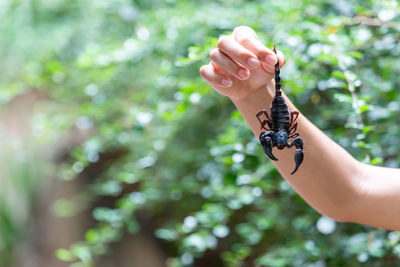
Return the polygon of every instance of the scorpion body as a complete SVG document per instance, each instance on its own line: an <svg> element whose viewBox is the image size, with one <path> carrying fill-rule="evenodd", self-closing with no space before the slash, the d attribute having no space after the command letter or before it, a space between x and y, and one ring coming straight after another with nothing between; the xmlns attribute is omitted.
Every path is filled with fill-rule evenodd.
<svg viewBox="0 0 400 267"><path fill-rule="evenodd" d="M264 153L271 159L277 161L278 159L272 154L272 149L275 145L280 151L286 147L296 146L295 157L295 168L290 174L294 174L298 169L304 158L303 146L303 142L297 131L297 122L296 122L299 112L297 111L289 111L286 102L282 96L280 75L279 60L275 65L275 95L272 100L270 108L270 117L265 109L258 112L256 116L261 124L261 129L268 130L261 133L259 139ZM261 119L261 115L265 115L265 119ZM294 138L292 142L287 141ZM277 55L275 47L274 48L275 55L276 53Z"/></svg>

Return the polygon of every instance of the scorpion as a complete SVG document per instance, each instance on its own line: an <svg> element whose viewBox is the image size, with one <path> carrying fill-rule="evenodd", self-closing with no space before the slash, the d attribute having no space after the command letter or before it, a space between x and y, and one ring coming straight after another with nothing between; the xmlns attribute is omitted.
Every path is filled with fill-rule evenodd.
<svg viewBox="0 0 400 267"><path fill-rule="evenodd" d="M272 160L277 161L278 159L273 155L272 150L274 146L281 150L282 150L286 147L290 148L294 146L296 147L295 156L295 169L291 172L292 176L298 169L302 162L304 157L303 146L303 142L297 131L297 123L296 121L299 115L298 111L294 110L290 112L285 100L282 96L279 61L278 59L275 68L275 95L272 100L270 107L270 111L271 117L269 116L267 111L264 109L258 112L256 116L261 125L261 130L267 130L260 133L259 140L265 154ZM275 45L273 51L277 55ZM292 138L295 139L291 142L287 141ZM263 114L265 119L260 119Z"/></svg>

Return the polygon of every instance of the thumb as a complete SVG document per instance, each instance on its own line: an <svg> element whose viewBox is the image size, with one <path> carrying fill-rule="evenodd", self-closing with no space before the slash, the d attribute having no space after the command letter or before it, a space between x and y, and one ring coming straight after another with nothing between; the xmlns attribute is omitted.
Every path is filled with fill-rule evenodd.
<svg viewBox="0 0 400 267"><path fill-rule="evenodd" d="M269 64L264 62L263 61L261 65L264 71L270 74L274 74L275 72L275 68L276 60L279 60L279 68L281 68L283 67L285 63L285 59L284 55L281 51L277 51L277 54L271 54L267 56L271 56L272 59L273 57L274 63L275 64Z"/></svg>

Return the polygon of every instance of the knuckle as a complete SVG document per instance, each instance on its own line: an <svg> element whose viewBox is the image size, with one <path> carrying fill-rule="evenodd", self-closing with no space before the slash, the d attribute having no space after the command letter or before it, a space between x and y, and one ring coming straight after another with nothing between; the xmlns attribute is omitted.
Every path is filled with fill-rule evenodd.
<svg viewBox="0 0 400 267"><path fill-rule="evenodd" d="M206 71L206 65L203 65L200 69L199 71L201 76L203 76L204 78Z"/></svg>
<svg viewBox="0 0 400 267"><path fill-rule="evenodd" d="M251 27L243 25L235 27L234 32L234 33L245 32L249 32L253 34L255 33L253 29Z"/></svg>
<svg viewBox="0 0 400 267"><path fill-rule="evenodd" d="M200 69L200 74L203 79L208 82L209 81L209 77L205 68L201 68L203 69Z"/></svg>
<svg viewBox="0 0 400 267"><path fill-rule="evenodd" d="M240 27L236 27L234 31L235 40L244 46L248 46L252 45L253 42L257 40L257 36L254 30L251 28L247 26L238 26Z"/></svg>
<svg viewBox="0 0 400 267"><path fill-rule="evenodd" d="M205 80L210 81L212 76L212 71L209 65L203 65L200 69L200 74Z"/></svg>
<svg viewBox="0 0 400 267"><path fill-rule="evenodd" d="M215 61L218 55L219 51L219 50L215 48L211 50L210 53L210 59L214 61Z"/></svg>
<svg viewBox="0 0 400 267"><path fill-rule="evenodd" d="M221 36L218 41L218 48L220 48L220 49L225 47L230 40L230 37L226 35L222 36Z"/></svg>

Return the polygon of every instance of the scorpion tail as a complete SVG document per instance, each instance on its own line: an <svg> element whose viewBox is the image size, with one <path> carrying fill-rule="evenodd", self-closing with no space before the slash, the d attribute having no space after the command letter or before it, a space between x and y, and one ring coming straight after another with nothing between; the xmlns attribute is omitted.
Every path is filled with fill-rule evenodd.
<svg viewBox="0 0 400 267"><path fill-rule="evenodd" d="M304 155L303 149L299 148L295 151L295 161L296 165L294 170L291 173L292 175L296 172L303 161Z"/></svg>
<svg viewBox="0 0 400 267"><path fill-rule="evenodd" d="M276 96L281 96L281 82L280 75L279 60L275 44L273 50L277 57L277 61L275 65L275 82Z"/></svg>

